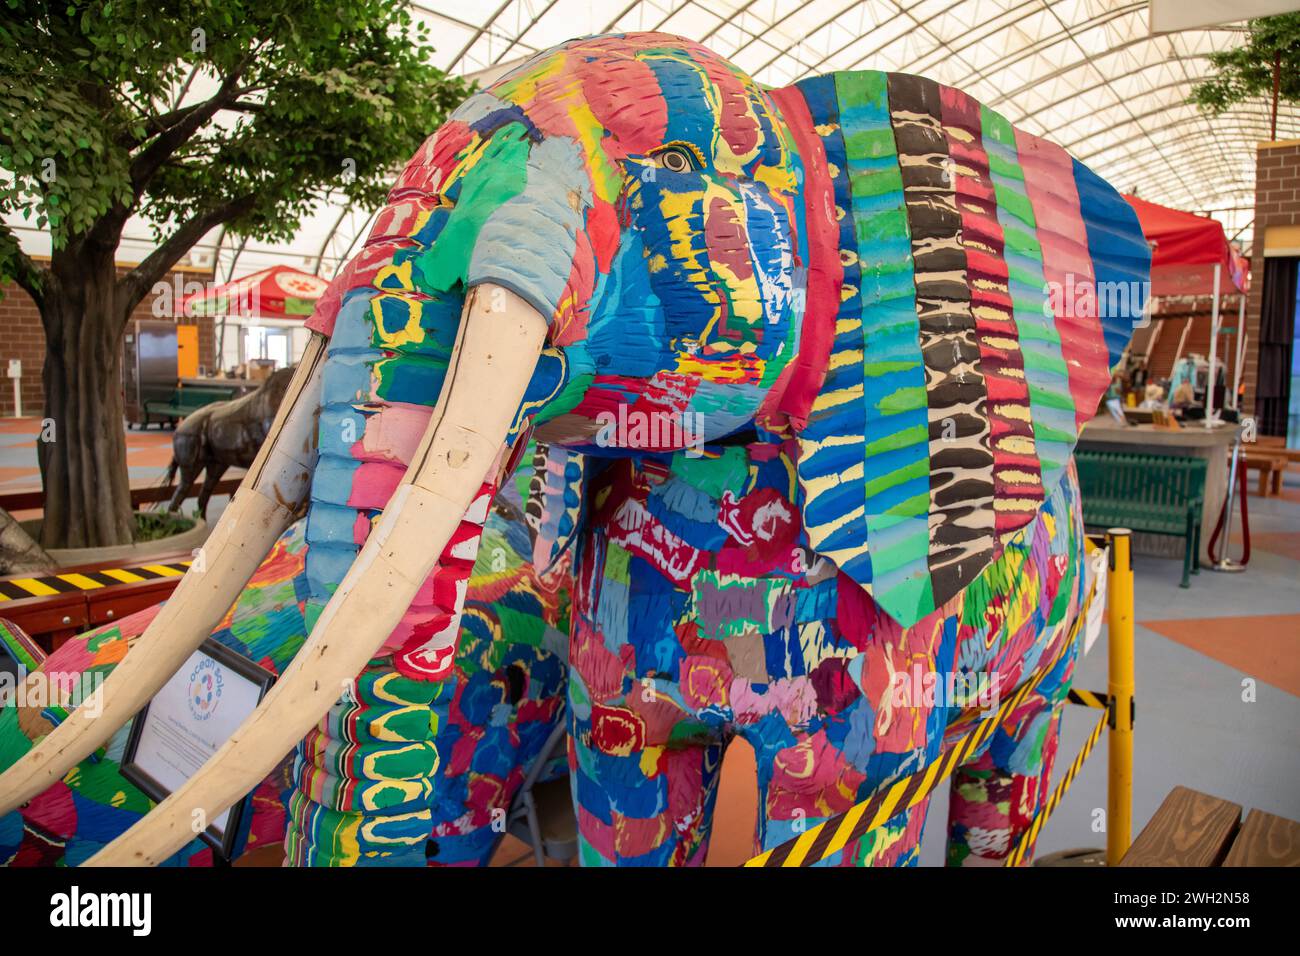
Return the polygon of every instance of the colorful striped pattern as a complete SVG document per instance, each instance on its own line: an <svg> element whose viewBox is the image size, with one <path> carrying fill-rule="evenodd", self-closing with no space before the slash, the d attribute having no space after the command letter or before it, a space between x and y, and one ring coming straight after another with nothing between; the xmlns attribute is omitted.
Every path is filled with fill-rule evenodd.
<svg viewBox="0 0 1300 956"><path fill-rule="evenodd" d="M806 426L799 434L801 449L798 470L805 495L804 518L812 545L860 583L875 581L881 593L895 595L895 605L933 605L928 579L914 570L928 552L929 460L925 373L917 346L919 331L914 302L915 288L901 176L888 125L884 74L860 73L817 78L799 85L832 169L843 275L830 360ZM868 554L866 540L880 544Z"/></svg>
<svg viewBox="0 0 1300 956"><path fill-rule="evenodd" d="M1060 480L1082 423L1091 418L1143 305L1150 258L1135 216L1116 191L1054 145L1013 129L1005 119L956 90L914 76L855 71L796 83L825 149L840 227L843 274L830 361L806 425L798 430L804 515L811 545L869 590L884 610L907 627L973 582L995 554L995 541L1027 525ZM806 322L826 322L812 301Z"/></svg>

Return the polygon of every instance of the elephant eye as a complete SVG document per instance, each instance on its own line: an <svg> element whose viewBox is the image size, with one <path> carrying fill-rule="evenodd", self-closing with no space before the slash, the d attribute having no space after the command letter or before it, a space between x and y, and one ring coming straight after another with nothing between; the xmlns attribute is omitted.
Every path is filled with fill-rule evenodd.
<svg viewBox="0 0 1300 956"><path fill-rule="evenodd" d="M671 172L678 173L684 173L697 168L695 157L688 148L678 146L669 146L655 154L655 160L659 166Z"/></svg>

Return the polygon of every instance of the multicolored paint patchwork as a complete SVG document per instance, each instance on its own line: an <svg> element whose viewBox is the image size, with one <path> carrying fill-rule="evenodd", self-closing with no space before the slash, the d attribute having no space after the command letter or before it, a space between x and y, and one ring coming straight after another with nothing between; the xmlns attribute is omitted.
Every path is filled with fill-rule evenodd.
<svg viewBox="0 0 1300 956"><path fill-rule="evenodd" d="M575 40L542 53L467 101L404 170L365 250L340 278L311 323L333 337L309 537L321 563L311 577L317 602L336 586L398 479L440 386L465 289L485 282L515 291L550 320L550 343L522 416L545 440L595 458L613 458L591 503L597 524L582 529L573 501L550 515L576 536L585 562L583 615L573 633L579 800L593 858L661 862L697 859L724 726L770 726L783 747L815 746L789 737L829 714L840 744L866 765L829 753L831 789L813 799L773 796L765 821L825 810L898 772L944 736L944 716L895 725L888 707L850 727L836 706L864 693L830 661L867 648L876 621L917 643L913 656L966 666L1002 647L1006 674L1030 671L1062 617L1037 603L1073 571L1076 553L1056 538L1073 491L1063 483L1079 424L1091 415L1143 299L1132 296L1133 314L1098 314L1098 297L1063 303L1049 288L1069 276L1141 283L1150 258L1136 221L1117 194L1058 148L1022 133L965 95L921 78L864 71L824 76L768 92L701 46L656 33ZM642 725L608 710L628 667L637 680L673 683L681 704ZM1050 575L1012 542L1044 540L1063 547ZM780 749L766 742L765 792L782 794ZM408 641L455 616L451 603L429 624L426 609L409 614ZM605 756L635 757L644 773L597 770ZM678 837L666 840L663 787L676 803ZM682 454L684 435L711 445L704 462ZM689 738L704 749L685 757L675 747ZM647 420L695 427L622 427Z"/></svg>
<svg viewBox="0 0 1300 956"><path fill-rule="evenodd" d="M769 92L702 46L662 34L628 34L571 41L538 55L465 102L404 169L363 252L336 281L310 324L332 337L312 519L313 608L328 600L399 478L441 386L466 288L485 283L512 289L550 320L550 343L524 416L547 441L595 455L680 450L684 433L706 442L754 427L799 440L797 507L803 514L812 547L860 584L900 623L912 625L962 591L993 558L996 536L1024 527L1054 488L1080 423L1091 415L1142 303L1141 290L1129 299L1132 314L1097 314L1103 300L1050 301L1044 283L1100 279L1141 283L1150 258L1136 221L1118 195L1057 147L1022 133L962 93L918 77L865 71L833 74ZM414 609L393 640L427 644L431 631L445 667L456 609ZM630 419L692 424L687 428L607 429Z"/></svg>
<svg viewBox="0 0 1300 956"><path fill-rule="evenodd" d="M757 849L773 847L928 763L976 712L961 698L910 693L897 675L931 675L936 687L984 684L1003 697L1032 675L1043 653L1055 654L1082 596L1082 526L1073 477L1058 486L1031 524L998 540L997 555L970 587L918 623L903 629L853 580L811 552L792 500L796 441L712 447L704 460L679 470L677 459L618 461L595 481L590 528L575 567L570 696L571 772L585 864L695 865L704 861L721 758L729 740L743 737L756 751L760 792ZM1042 777L1043 726L1034 714L1058 700L1068 687L1072 650L991 740L987 750L1010 775ZM924 816L924 805L832 857L828 864L914 863ZM976 823L958 812L953 823L962 835ZM679 560L687 548L701 557L689 565Z"/></svg>
<svg viewBox="0 0 1300 956"><path fill-rule="evenodd" d="M458 618L459 640L453 672L438 681L409 676L392 644L376 658L300 746L293 760L286 856L292 865L484 865L500 837L505 814L561 715L566 674L568 619L568 554L563 552L575 522L583 473L574 457L539 445L531 449L494 498ZM534 555L549 559L535 566Z"/></svg>
<svg viewBox="0 0 1300 956"><path fill-rule="evenodd" d="M581 478L580 463L564 468L565 454L539 446L512 476L485 523L483 545L468 586L460 647L452 677L440 682L417 682L435 700L427 712L409 705L385 711L389 729L414 736L400 725L416 713L436 730L428 751L444 755L427 781L429 811L409 839L414 852L401 861L414 864L485 863L501 832L491 810L509 805L561 715L566 671L568 603L566 537L552 538L553 558L539 575L530 564L535 545L522 509L526 500L537 515L549 516L548 498L533 487L539 464L569 478L552 492L558 501L577 499ZM123 728L103 751L19 811L0 817L0 865L77 865L131 826L153 803L117 772L129 728ZM214 638L278 674L305 641L308 588L304 524L299 522L275 545ZM156 606L72 639L40 664L41 673L107 675L159 610ZM254 792L245 852L284 841L289 813L304 813L303 775L290 758ZM60 706L0 709L0 768L8 767L67 713ZM388 860L392 849L381 844L395 829L389 822L356 836L362 828L355 817L342 819L354 859L313 857L310 862L353 862L364 853ZM380 699L404 679L390 668L375 667L357 683L361 703L348 711L378 711ZM211 850L197 840L169 861L177 865L211 865ZM400 780L402 772L380 754L370 754L370 767ZM326 823L319 813L313 820L316 834ZM305 840L291 842L291 851L301 852ZM405 682L400 691L410 696L414 685ZM367 763L355 755L345 765ZM0 633L8 645L17 635Z"/></svg>

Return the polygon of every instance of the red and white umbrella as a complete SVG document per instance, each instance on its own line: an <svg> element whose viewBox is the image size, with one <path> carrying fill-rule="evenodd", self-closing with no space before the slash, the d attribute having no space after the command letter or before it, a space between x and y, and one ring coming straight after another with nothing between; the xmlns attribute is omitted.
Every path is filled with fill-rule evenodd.
<svg viewBox="0 0 1300 956"><path fill-rule="evenodd" d="M183 299L181 303L181 314L189 316L212 315L244 316L258 318L305 318L311 314L316 302L329 286L326 279L285 266L274 266L226 283L208 287Z"/></svg>

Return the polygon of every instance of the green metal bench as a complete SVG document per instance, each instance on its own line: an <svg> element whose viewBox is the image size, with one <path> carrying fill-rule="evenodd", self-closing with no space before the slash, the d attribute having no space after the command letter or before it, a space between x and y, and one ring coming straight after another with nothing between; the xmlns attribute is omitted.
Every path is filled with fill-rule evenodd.
<svg viewBox="0 0 1300 956"><path fill-rule="evenodd" d="M148 427L152 416L172 421L186 417L204 406L217 402L231 400L235 395L235 388L211 388L191 386L174 389L168 401L149 401L144 404L144 427Z"/></svg>
<svg viewBox="0 0 1300 956"><path fill-rule="evenodd" d="M1204 458L1170 456L1078 449L1075 454L1082 495L1082 506L1085 525L1090 529L1101 530L1111 527L1125 527L1133 531L1182 537L1185 541L1182 587L1189 588L1190 574L1199 572L1200 531L1202 519L1207 462Z"/></svg>

